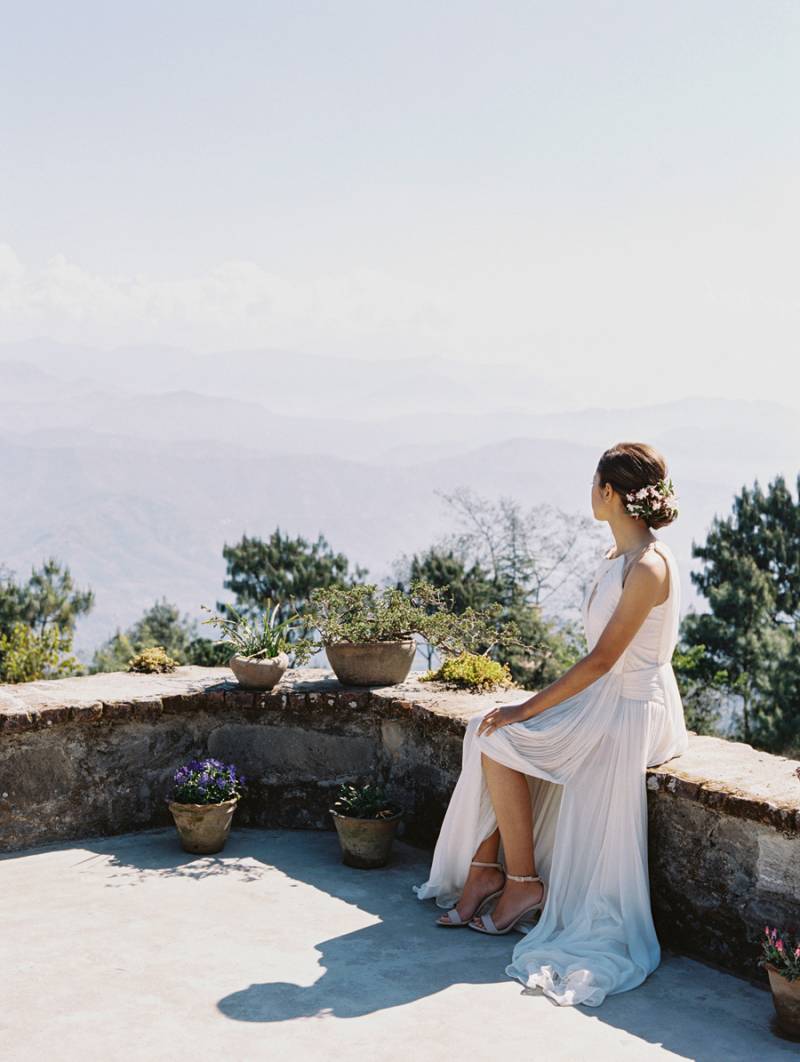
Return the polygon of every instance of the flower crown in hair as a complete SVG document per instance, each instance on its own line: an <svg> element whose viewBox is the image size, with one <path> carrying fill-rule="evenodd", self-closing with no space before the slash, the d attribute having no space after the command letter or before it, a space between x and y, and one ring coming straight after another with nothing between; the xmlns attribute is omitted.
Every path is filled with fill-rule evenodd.
<svg viewBox="0 0 800 1062"><path fill-rule="evenodd" d="M657 483L648 485L636 491L632 491L625 494L625 508L630 515L641 518L648 522L653 517L675 520L679 511L675 504L676 498L671 478L662 478Z"/></svg>

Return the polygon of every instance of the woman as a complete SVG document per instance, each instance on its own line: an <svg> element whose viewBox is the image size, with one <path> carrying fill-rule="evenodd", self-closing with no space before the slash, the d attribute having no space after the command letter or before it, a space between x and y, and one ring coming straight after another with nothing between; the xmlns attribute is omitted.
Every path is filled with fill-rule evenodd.
<svg viewBox="0 0 800 1062"><path fill-rule="evenodd" d="M677 640L680 608L679 577L673 554L652 532L678 516L663 456L643 443L619 443L602 454L594 475L591 498L594 517L609 523L615 545L602 559L583 599L583 618L589 652L555 682L527 699L480 712L469 721L464 740L461 771L437 840L428 881L414 889L420 901L430 897L449 910L436 921L447 928L464 927L491 934L518 929L526 934L515 946L506 973L528 987L538 986L558 1004L599 1006L606 996L636 987L660 964L660 951L649 903L645 769L683 753L689 745L681 700L670 661Z"/></svg>

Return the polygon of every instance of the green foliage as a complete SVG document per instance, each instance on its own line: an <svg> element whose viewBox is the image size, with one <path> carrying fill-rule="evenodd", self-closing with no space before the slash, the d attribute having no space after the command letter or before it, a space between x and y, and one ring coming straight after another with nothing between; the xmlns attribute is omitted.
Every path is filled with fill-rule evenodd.
<svg viewBox="0 0 800 1062"><path fill-rule="evenodd" d="M421 681L437 681L453 687L484 692L508 687L514 684L508 666L497 662L482 654L462 653L457 656L443 661L438 669L429 671L420 676Z"/></svg>
<svg viewBox="0 0 800 1062"><path fill-rule="evenodd" d="M392 817L401 809L395 804L387 800L385 792L379 785L372 783L366 783L360 785L344 784L340 786L337 798L330 810L342 816L364 819L379 819Z"/></svg>
<svg viewBox="0 0 800 1062"><path fill-rule="evenodd" d="M252 616L263 611L269 601L280 601L279 619L284 619L293 612L302 613L313 589L335 585L348 586L363 579L368 570L357 566L353 575L349 571L349 562L343 553L334 553L322 535L312 544L300 536L293 539L276 528L267 541L245 535L237 545L224 545L223 556L227 564L227 576L223 585L235 594L238 611ZM218 602L217 610L224 614L229 606Z"/></svg>
<svg viewBox="0 0 800 1062"><path fill-rule="evenodd" d="M50 628L56 628L66 634L74 634L75 623L79 617L88 613L94 605L94 593L90 590L82 591L76 587L69 568L51 557L45 561L39 569L33 569L26 583L17 583L9 571L0 573L0 632L9 632L14 625L21 622L40 634Z"/></svg>
<svg viewBox="0 0 800 1062"><path fill-rule="evenodd" d="M405 588L413 582L422 580L439 589L447 591L452 610L458 614L469 607L480 609L494 603L497 595L488 572L476 561L468 567L462 559L456 555L452 548L442 550L432 547L420 555L414 554L409 563L406 578L397 582L398 588Z"/></svg>
<svg viewBox="0 0 800 1062"><path fill-rule="evenodd" d="M203 666L224 666L230 654L226 647L210 639L200 637L197 623L180 614L179 608L162 598L151 606L125 633L119 630L102 646L95 652L91 670L104 672L125 670L131 657L151 647L160 645L181 664L197 664Z"/></svg>
<svg viewBox="0 0 800 1062"><path fill-rule="evenodd" d="M295 666L305 663L320 647L311 640L300 636L301 627L299 614L291 614L282 620L277 619L282 607L280 602L274 605L269 601L266 611L253 623L229 606L227 616L211 615L203 622L220 628L223 634L220 642L230 647L233 652L253 660L274 658L281 653L293 653ZM212 611L202 606L206 612ZM298 635L293 639L292 634Z"/></svg>
<svg viewBox="0 0 800 1062"><path fill-rule="evenodd" d="M730 691L730 684L727 672L723 670L710 673L707 667L708 654L704 644L696 644L684 649L678 645L673 653L672 662L684 709L686 727L699 734L712 736L718 733L721 713L721 702Z"/></svg>
<svg viewBox="0 0 800 1062"><path fill-rule="evenodd" d="M469 608L480 610L495 609L495 624L513 623L518 631L518 644L509 641L495 645L488 654L495 660L508 666L514 682L528 689L540 688L553 681L579 659L586 651L584 636L576 621L567 618L558 622L544 618L541 607L537 602L538 594L525 579L534 563L522 564L518 550L509 549L510 561L501 564L502 542L490 538L492 548L488 551L497 560L494 577L479 560L466 561L451 548L431 548L421 555L414 555L406 566L407 574L396 583L403 589L419 578L447 593L452 611L459 615ZM428 662L431 666L433 653L430 646ZM507 518L513 523L517 518L513 514ZM537 588L544 579L537 581Z"/></svg>
<svg viewBox="0 0 800 1062"><path fill-rule="evenodd" d="M80 674L83 670L71 653L76 620L91 610L94 600L93 592L77 589L68 567L63 567L52 557L38 569L33 569L27 582L17 582L11 572L0 572L0 682L22 682Z"/></svg>
<svg viewBox="0 0 800 1062"><path fill-rule="evenodd" d="M703 645L705 654L696 667L696 675L713 686L718 680L729 693L740 695L744 704L739 738L771 752L784 752L800 747L800 628L800 509L781 475L762 490L757 481L752 489L745 487L734 500L730 516L715 518L703 546L693 545L693 555L704 562L702 571L692 573L692 580L708 601L710 612L685 616L681 630L684 651Z"/></svg>
<svg viewBox="0 0 800 1062"><path fill-rule="evenodd" d="M226 667L230 656L230 647L220 641L201 637L196 637L191 639L187 648L186 663L206 667Z"/></svg>
<svg viewBox="0 0 800 1062"><path fill-rule="evenodd" d="M318 588L312 591L305 616L317 628L324 644L370 642L406 639L418 633L445 655L490 648L496 644L516 643L516 631L513 624L497 624L498 607L494 606L479 610L468 607L458 614L450 610L443 591L422 580L418 580L406 591L393 587L378 588L376 584L359 584L348 588L336 587Z"/></svg>
<svg viewBox="0 0 800 1062"><path fill-rule="evenodd" d="M80 664L71 654L72 635L51 624L39 633L21 621L13 624L10 630L0 633L0 682L17 683L63 677L83 673Z"/></svg>
<svg viewBox="0 0 800 1062"><path fill-rule="evenodd" d="M128 663L127 670L131 672L146 673L165 673L174 671L179 662L170 657L163 646L155 646L143 650L132 658Z"/></svg>

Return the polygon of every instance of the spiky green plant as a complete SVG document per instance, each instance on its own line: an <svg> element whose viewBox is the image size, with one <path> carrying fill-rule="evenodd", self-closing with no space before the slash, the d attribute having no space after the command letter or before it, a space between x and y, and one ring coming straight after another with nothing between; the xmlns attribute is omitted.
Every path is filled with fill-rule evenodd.
<svg viewBox="0 0 800 1062"><path fill-rule="evenodd" d="M227 606L229 615L212 614L202 623L213 625L222 631L223 637L219 639L220 643L230 645L236 654L254 660L273 658L283 652L293 654L295 667L305 662L320 648L316 643L305 637L291 638L292 634L303 629L301 618L296 612L279 622L277 618L281 610L281 602L274 604L268 599L266 611L252 623L231 606ZM201 606L204 611L211 612L206 606Z"/></svg>

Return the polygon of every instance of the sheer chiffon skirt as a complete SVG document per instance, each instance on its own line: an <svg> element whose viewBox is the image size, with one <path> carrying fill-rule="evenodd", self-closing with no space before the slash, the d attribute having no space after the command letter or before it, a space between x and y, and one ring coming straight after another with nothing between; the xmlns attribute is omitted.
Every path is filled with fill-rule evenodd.
<svg viewBox="0 0 800 1062"><path fill-rule="evenodd" d="M526 934L516 943L506 973L529 988L538 987L558 1004L599 1006L606 996L636 987L660 964L660 949L651 914L647 854L646 768L684 752L688 743L681 702L674 679L656 700L635 700L621 696L622 675L612 671L573 697L527 721L500 728L490 735L476 733L485 711L471 718L463 740L462 769L441 827L427 882L413 888L419 900L434 898L437 905L447 909L459 900L477 846L495 831L497 822L481 764L481 753L526 775L531 800L536 871L549 884L546 903L535 922L521 925Z"/></svg>

